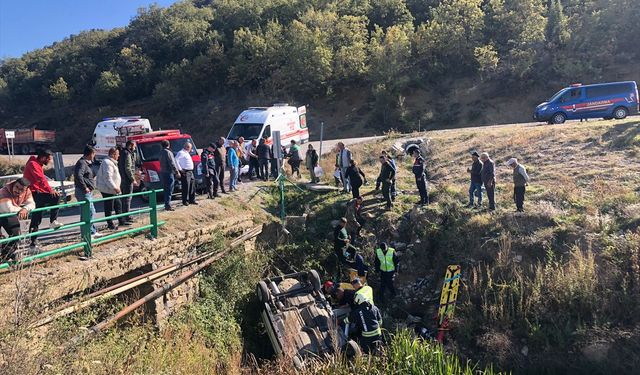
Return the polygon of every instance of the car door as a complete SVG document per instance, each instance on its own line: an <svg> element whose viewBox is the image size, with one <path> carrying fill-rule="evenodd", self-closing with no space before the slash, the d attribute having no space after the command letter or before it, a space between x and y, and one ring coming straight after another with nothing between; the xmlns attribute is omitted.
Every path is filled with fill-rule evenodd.
<svg viewBox="0 0 640 375"><path fill-rule="evenodd" d="M560 108L564 111L568 119L575 119L581 117L580 110L584 103L584 89L581 87L577 88L571 88L564 93L559 99L559 104Z"/></svg>

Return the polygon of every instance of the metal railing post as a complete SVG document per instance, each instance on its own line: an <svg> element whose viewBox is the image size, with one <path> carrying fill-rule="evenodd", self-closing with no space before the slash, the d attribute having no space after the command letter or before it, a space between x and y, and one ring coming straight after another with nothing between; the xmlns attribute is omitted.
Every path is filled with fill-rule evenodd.
<svg viewBox="0 0 640 375"><path fill-rule="evenodd" d="M149 214L150 214L150 223L152 226L150 232L152 238L158 238L158 231L157 208L157 193L153 190L149 190L149 205L151 210Z"/></svg>
<svg viewBox="0 0 640 375"><path fill-rule="evenodd" d="M91 233L91 225L92 227L91 219L91 215L90 202L85 200L80 209L80 219L83 224L81 227L81 236L83 240L86 244L84 246L84 256L88 258L92 256L92 247L91 240L92 242Z"/></svg>

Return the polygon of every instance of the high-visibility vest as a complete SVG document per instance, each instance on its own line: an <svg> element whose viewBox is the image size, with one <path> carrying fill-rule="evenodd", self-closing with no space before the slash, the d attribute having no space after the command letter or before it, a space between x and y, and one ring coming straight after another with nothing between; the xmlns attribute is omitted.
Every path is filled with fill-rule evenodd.
<svg viewBox="0 0 640 375"><path fill-rule="evenodd" d="M391 272L395 271L395 266L393 260L393 256L396 249L388 247L386 255L379 247L376 251L376 254L380 262L380 270L384 272Z"/></svg>
<svg viewBox="0 0 640 375"><path fill-rule="evenodd" d="M374 304L373 297L373 290L370 286L366 285L357 290L354 297L354 301L359 301L357 300L361 299L368 302L373 305Z"/></svg>

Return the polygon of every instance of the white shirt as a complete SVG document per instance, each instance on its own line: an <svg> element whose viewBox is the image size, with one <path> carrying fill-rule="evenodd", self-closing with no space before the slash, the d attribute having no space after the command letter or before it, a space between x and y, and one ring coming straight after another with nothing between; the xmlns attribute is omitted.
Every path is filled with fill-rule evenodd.
<svg viewBox="0 0 640 375"><path fill-rule="evenodd" d="M194 164L191 156L189 152L188 153L185 149L181 149L177 154L175 158L179 171L187 170L191 170L191 172L194 168Z"/></svg>

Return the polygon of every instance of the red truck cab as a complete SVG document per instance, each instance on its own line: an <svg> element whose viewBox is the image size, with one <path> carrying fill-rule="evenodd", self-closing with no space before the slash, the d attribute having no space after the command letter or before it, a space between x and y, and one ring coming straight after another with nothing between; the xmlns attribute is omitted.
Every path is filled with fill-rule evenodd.
<svg viewBox="0 0 640 375"><path fill-rule="evenodd" d="M140 190L149 190L162 189L162 183L160 179L160 166L159 157L162 149L161 142L165 140L169 141L171 149L175 155L189 142L192 146L191 154L194 165L194 173L196 180L196 187L201 187L203 183L203 178L200 166L200 156L191 136L180 132L180 130L165 130L161 131L155 131L143 134L125 136L126 140L121 138L118 142L120 145L128 140L135 141L137 145L137 154L140 165L142 178ZM175 185L174 193L179 192L181 187L178 179Z"/></svg>

